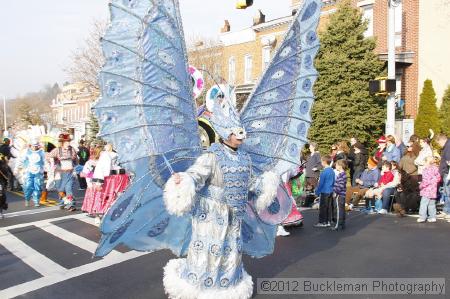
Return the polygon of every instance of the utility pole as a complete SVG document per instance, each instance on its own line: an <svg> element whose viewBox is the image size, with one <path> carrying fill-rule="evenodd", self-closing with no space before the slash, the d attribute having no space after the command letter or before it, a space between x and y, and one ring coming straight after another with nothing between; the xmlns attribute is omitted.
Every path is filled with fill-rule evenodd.
<svg viewBox="0 0 450 299"><path fill-rule="evenodd" d="M401 0L388 0L388 79L396 80L395 61L395 7L400 4ZM387 135L393 135L395 132L395 92L390 92L387 99L387 115L385 133Z"/></svg>

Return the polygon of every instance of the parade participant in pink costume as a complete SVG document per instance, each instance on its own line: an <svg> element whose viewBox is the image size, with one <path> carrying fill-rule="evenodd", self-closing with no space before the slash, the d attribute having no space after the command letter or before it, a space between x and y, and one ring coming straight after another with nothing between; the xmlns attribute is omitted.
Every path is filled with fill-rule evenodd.
<svg viewBox="0 0 450 299"><path fill-rule="evenodd" d="M95 201L93 208L97 214L103 215L108 210L117 198L118 195L125 190L129 182L128 176L120 167L117 162L117 153L114 152L111 144L107 144L101 153L94 172L92 182L96 185L97 191L101 192L100 199Z"/></svg>
<svg viewBox="0 0 450 299"><path fill-rule="evenodd" d="M81 173L80 172L80 176L86 179L87 187L82 207L82 211L86 212L90 215L94 216L98 212L94 208L96 202L101 202L101 192L97 190L97 188L92 182L94 175L94 171L101 153L103 147L97 147L93 149L89 160L85 164Z"/></svg>
<svg viewBox="0 0 450 299"><path fill-rule="evenodd" d="M289 171L282 175L282 181L284 182L287 192L288 190L289 195L292 199L292 207L291 211L288 216L281 224L278 228L277 235L280 236L288 236L290 233L285 230L284 227L293 226L297 226L303 223L303 217L297 208L295 201L292 194L292 184L290 180L292 178L300 175L303 171L303 167L293 167Z"/></svg>

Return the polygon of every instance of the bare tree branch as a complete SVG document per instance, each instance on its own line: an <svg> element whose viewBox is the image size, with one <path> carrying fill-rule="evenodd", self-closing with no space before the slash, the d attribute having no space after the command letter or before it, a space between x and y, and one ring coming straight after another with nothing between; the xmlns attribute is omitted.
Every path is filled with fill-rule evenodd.
<svg viewBox="0 0 450 299"><path fill-rule="evenodd" d="M65 70L72 82L85 82L95 90L99 90L97 79L98 74L104 62L104 56L101 47L100 38L104 35L107 25L107 23L103 21L95 20L91 30L83 45L72 53L71 58L71 63Z"/></svg>

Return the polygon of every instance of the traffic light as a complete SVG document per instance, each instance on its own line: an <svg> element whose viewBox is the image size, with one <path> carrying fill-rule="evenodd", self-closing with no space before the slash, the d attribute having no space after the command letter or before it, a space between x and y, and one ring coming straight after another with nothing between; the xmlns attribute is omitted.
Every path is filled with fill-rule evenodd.
<svg viewBox="0 0 450 299"><path fill-rule="evenodd" d="M369 83L369 90L370 94L374 94L378 96L385 96L392 92L396 92L396 80L394 79L388 79L385 77L379 77L381 78L377 78L374 80L370 80Z"/></svg>
<svg viewBox="0 0 450 299"><path fill-rule="evenodd" d="M251 6L253 4L253 0L238 0L236 3L236 8L239 9L246 9L246 8Z"/></svg>

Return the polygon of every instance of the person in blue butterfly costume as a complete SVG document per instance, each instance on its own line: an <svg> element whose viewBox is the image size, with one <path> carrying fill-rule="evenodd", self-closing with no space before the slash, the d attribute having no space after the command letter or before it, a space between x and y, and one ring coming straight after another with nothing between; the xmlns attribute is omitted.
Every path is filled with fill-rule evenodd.
<svg viewBox="0 0 450 299"><path fill-rule="evenodd" d="M210 89L206 97L211 123L222 141L203 151L199 131L178 1L111 0L111 23L101 41L106 62L99 75L101 95L94 108L99 121L99 137L112 144L117 151L119 164L132 176L130 184L103 217L100 229L102 234L95 256L105 256L121 243L134 250L150 252L167 248L181 258L170 260L164 269L163 283L168 297L180 299L240 299L251 297L253 289L252 279L245 271L242 264L242 253L258 258L273 253L277 226L291 211L292 201L280 181L281 174L299 164L300 151L307 141L307 135L311 120L310 112L314 99L312 87L318 75L312 63L320 45L316 32L322 0L305 0L261 79L238 114L233 105L233 89L226 85L217 85Z"/></svg>
<svg viewBox="0 0 450 299"><path fill-rule="evenodd" d="M257 211L262 211L270 205L275 197L280 178L276 173L267 172L256 181L252 175L251 156L240 147L246 136L245 130L240 123L239 119L220 89L227 90L227 86L214 86L208 93L207 98L217 97L213 100L207 101L208 110L212 113L210 120L221 139L221 143L215 143L184 172L174 174L167 182L164 193L164 199L168 212L175 215L181 215L192 212L192 230L191 241L186 258L170 260L165 268L164 285L167 293L174 298L197 298L201 292L203 296L216 296L223 292L233 292L237 298L250 298L253 291L252 279L245 271L242 264L243 242L242 238L247 238L245 230L251 230L246 222L242 221L247 212L246 207L249 192L253 191L259 194L255 204Z"/></svg>

